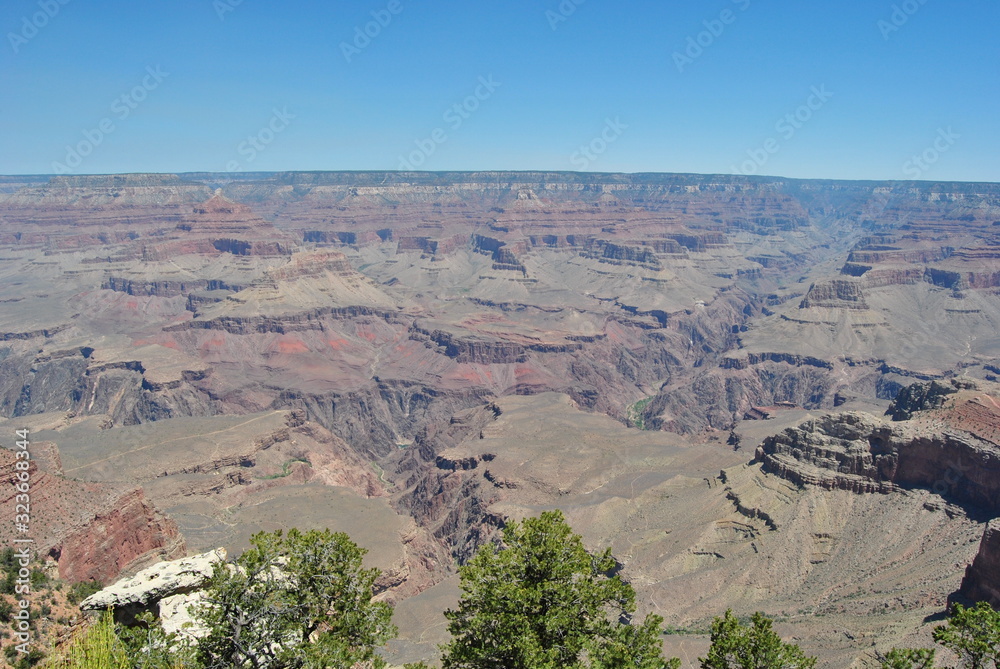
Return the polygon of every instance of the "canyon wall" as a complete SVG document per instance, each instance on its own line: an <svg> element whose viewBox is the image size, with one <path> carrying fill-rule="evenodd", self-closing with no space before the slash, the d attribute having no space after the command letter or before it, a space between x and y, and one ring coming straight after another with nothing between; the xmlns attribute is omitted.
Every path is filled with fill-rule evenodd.
<svg viewBox="0 0 1000 669"><path fill-rule="evenodd" d="M954 380L949 383L935 382L914 384L903 390L882 418L859 412L832 414L802 424L765 439L756 452L756 460L761 462L764 470L799 484L864 493L892 494L915 488L929 490L973 517L1000 516L1000 386ZM1000 536L996 519L987 526L976 559L967 571L959 594L974 600L1000 601Z"/></svg>
<svg viewBox="0 0 1000 669"><path fill-rule="evenodd" d="M104 582L114 579L123 571L138 569L151 563L184 555L185 545L175 522L166 517L151 504L140 488L124 489L115 485L75 481L41 469L32 461L29 468L30 525L28 533L16 534L8 522L1 537L5 544L15 538L31 538L38 555L56 560L60 577L73 582L93 579ZM18 492L14 486L18 479L15 463L19 462L14 452L0 449L0 506L9 518L14 518Z"/></svg>

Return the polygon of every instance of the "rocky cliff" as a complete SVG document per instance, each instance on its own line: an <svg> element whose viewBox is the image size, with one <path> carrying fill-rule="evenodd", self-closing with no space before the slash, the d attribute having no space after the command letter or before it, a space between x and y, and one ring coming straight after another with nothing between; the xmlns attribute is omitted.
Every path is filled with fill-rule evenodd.
<svg viewBox="0 0 1000 669"><path fill-rule="evenodd" d="M903 391L886 413L901 420L893 421L859 412L848 412L824 416L765 439L755 455L767 470L797 482L863 492L888 492L907 487L928 488L955 502L996 514L1000 512L1000 408L996 399L1000 394L990 383L991 394L976 384L957 381L947 385L936 382L914 385Z"/></svg>
<svg viewBox="0 0 1000 669"><path fill-rule="evenodd" d="M108 582L124 572L136 570L159 560L177 558L185 553L184 542L174 521L168 518L149 502L140 488L119 496L110 507L99 513L84 526L63 537L47 552L58 561L60 578L74 582L94 579L101 582Z"/></svg>
<svg viewBox="0 0 1000 669"><path fill-rule="evenodd" d="M1000 609L1000 565L1000 518L991 522L985 532L977 555L972 564L967 569L960 592L963 597L973 601L987 601L995 608Z"/></svg>
<svg viewBox="0 0 1000 669"><path fill-rule="evenodd" d="M5 543L14 538L32 538L36 551L57 561L60 577L73 582L94 579L104 582L115 579L121 572L139 568L152 562L184 555L185 546L176 524L153 506L140 488L123 489L117 485L79 482L42 470L33 461L28 471L30 479L30 534L16 535L9 526L4 528L1 540ZM0 449L0 507L10 518L14 518L16 470L14 452Z"/></svg>
<svg viewBox="0 0 1000 669"><path fill-rule="evenodd" d="M933 382L913 385L902 391L887 412L893 421L859 412L846 412L815 419L764 440L755 455L765 470L794 482L862 493L893 493L920 487L941 496L945 502L963 507L971 516L997 516L1000 510L1000 386L956 380L950 383ZM967 597L997 603L1000 590L1000 529L995 521L986 528L977 558L968 570L960 592Z"/></svg>

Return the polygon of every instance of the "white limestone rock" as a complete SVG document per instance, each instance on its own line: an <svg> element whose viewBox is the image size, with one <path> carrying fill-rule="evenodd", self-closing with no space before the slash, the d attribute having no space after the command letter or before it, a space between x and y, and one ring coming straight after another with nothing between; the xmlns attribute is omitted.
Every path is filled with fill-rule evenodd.
<svg viewBox="0 0 1000 669"><path fill-rule="evenodd" d="M159 601L174 595L188 593L203 586L212 575L215 564L226 560L227 552L223 547L203 554L160 563L139 572L135 576L123 579L86 598L80 605L81 610L100 610L141 607L147 607Z"/></svg>

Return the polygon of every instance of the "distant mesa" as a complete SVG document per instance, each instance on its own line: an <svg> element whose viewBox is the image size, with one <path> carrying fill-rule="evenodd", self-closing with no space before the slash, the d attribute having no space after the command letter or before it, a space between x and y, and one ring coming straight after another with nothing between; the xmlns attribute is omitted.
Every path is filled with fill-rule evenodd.
<svg viewBox="0 0 1000 669"><path fill-rule="evenodd" d="M143 245L142 256L144 260L166 260L178 255L227 253L238 256L287 256L292 254L297 246L291 236L276 230L274 226L254 213L250 207L230 200L217 191L210 199L193 207L190 214L186 215L176 226L178 240Z"/></svg>

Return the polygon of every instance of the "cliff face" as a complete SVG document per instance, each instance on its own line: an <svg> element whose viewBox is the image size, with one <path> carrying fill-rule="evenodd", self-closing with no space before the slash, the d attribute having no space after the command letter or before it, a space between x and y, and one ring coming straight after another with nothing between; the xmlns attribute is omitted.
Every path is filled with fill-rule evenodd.
<svg viewBox="0 0 1000 669"><path fill-rule="evenodd" d="M801 308L820 307L864 310L868 309L862 289L858 282L841 279L837 279L812 286L800 305Z"/></svg>
<svg viewBox="0 0 1000 669"><path fill-rule="evenodd" d="M987 601L995 608L1000 608L1000 560L1000 518L991 522L984 533L978 554L972 564L967 569L960 593L964 597L973 601Z"/></svg>
<svg viewBox="0 0 1000 669"><path fill-rule="evenodd" d="M60 577L74 582L91 579L108 582L125 570L139 568L151 562L183 555L186 547L176 524L161 513L147 500L144 492L137 488L123 490L115 485L73 481L40 469L33 461L29 467L31 504L30 535L15 535L9 527L4 529L2 539L4 543L14 538L32 538L39 553L57 560ZM14 452L0 449L0 507L10 518L14 518L16 469Z"/></svg>
<svg viewBox="0 0 1000 669"><path fill-rule="evenodd" d="M892 493L905 488L924 488L970 510L975 515L1000 515L1000 390L995 384L976 384L964 381L917 383L904 390L886 413L897 420L892 421L858 412L839 413L813 420L764 440L755 455L765 470L794 482L862 493ZM1000 521L995 520L985 529L978 556L968 569L960 593L969 599L1000 603Z"/></svg>
<svg viewBox="0 0 1000 669"><path fill-rule="evenodd" d="M765 439L756 456L767 470L797 482L864 492L890 492L901 487L927 488L956 502L994 513L1000 513L1000 444L997 440L997 431L1000 426L1000 408L993 397L974 384L959 382L949 385L933 382L925 384L915 384L904 391L886 413L908 419L895 422L856 411L824 416Z"/></svg>
<svg viewBox="0 0 1000 669"><path fill-rule="evenodd" d="M0 360L0 415L24 416L48 412L69 412L73 414L105 416L107 426L134 424L176 415L209 415L217 413L217 403L191 385L209 374L206 365L190 356L161 347L96 353L93 347L56 348L52 353L40 353L32 338L5 348Z"/></svg>
<svg viewBox="0 0 1000 669"><path fill-rule="evenodd" d="M756 458L763 462L764 469L800 484L812 484L832 489L838 488L861 492L888 492L896 489L895 480L900 456L898 443L893 441L893 431L878 419L867 414L850 412L826 416L767 438L757 451Z"/></svg>
<svg viewBox="0 0 1000 669"><path fill-rule="evenodd" d="M142 489L136 489L116 499L112 508L100 512L85 526L69 534L48 551L58 560L60 578L75 582L93 579L104 583L112 580L125 570L132 571L163 559L171 559L185 555L184 542L175 523L157 510L147 499Z"/></svg>

